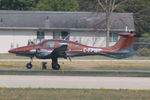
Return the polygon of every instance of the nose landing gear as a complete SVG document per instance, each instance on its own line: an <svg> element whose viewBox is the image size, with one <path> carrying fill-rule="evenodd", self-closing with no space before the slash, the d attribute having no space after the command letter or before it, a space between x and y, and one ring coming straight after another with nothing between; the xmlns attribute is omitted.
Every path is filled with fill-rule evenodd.
<svg viewBox="0 0 150 100"><path fill-rule="evenodd" d="M29 59L31 59L29 63L26 64L26 68L28 69L32 69L32 57Z"/></svg>
<svg viewBox="0 0 150 100"><path fill-rule="evenodd" d="M32 69L32 63L30 61L28 64L27 62L26 68L28 69Z"/></svg>

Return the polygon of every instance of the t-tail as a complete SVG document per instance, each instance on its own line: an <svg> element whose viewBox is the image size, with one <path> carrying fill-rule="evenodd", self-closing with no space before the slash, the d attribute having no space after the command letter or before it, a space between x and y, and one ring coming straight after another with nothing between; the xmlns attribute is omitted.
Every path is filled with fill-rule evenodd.
<svg viewBox="0 0 150 100"><path fill-rule="evenodd" d="M132 33L133 34L129 33L119 33L120 38L116 44L115 45L103 48L102 47L102 51L101 55L110 57L119 59L126 58L130 57L134 55L133 47L134 41L134 35L136 34Z"/></svg>

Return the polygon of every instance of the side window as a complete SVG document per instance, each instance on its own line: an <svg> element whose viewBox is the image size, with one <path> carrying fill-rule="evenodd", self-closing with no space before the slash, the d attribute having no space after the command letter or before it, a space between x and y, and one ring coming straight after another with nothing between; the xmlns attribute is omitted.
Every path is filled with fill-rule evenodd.
<svg viewBox="0 0 150 100"><path fill-rule="evenodd" d="M76 44L73 46L77 48L80 46Z"/></svg>
<svg viewBox="0 0 150 100"><path fill-rule="evenodd" d="M46 48L53 48L55 44L55 41L47 41L46 44Z"/></svg>
<svg viewBox="0 0 150 100"><path fill-rule="evenodd" d="M38 44L41 45L39 46L43 47L43 42L42 42Z"/></svg>

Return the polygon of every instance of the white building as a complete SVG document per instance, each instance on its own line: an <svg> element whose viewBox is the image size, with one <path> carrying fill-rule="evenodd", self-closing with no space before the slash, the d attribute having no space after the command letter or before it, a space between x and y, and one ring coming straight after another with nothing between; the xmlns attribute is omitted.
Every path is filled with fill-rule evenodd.
<svg viewBox="0 0 150 100"><path fill-rule="evenodd" d="M72 41L76 41L86 45L93 46L105 46L105 42L106 38L105 33L105 14L103 13L82 12L59 12L39 11L0 11L0 53L7 53L9 49L27 45L29 40L33 40L40 41L43 39L63 39L65 38ZM131 13L113 13L111 16L111 32L110 36L111 36L110 40L111 44L113 44L117 41L118 37L118 32L131 31L135 31L134 27L133 14Z"/></svg>

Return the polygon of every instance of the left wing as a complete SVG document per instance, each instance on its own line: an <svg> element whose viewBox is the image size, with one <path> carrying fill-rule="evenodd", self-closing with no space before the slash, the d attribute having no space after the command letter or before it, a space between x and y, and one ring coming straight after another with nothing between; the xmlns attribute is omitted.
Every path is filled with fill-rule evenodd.
<svg viewBox="0 0 150 100"><path fill-rule="evenodd" d="M50 55L52 59L53 58L56 57L56 58L61 57L65 58L66 60L67 58L67 57L66 53L68 45L62 45L54 49Z"/></svg>
<svg viewBox="0 0 150 100"><path fill-rule="evenodd" d="M35 55L37 58L42 59L46 59L55 58L62 57L66 59L67 58L66 53L68 45L64 45L60 46L54 49L55 50L50 50L42 49L38 50L34 49L30 50L30 54Z"/></svg>

